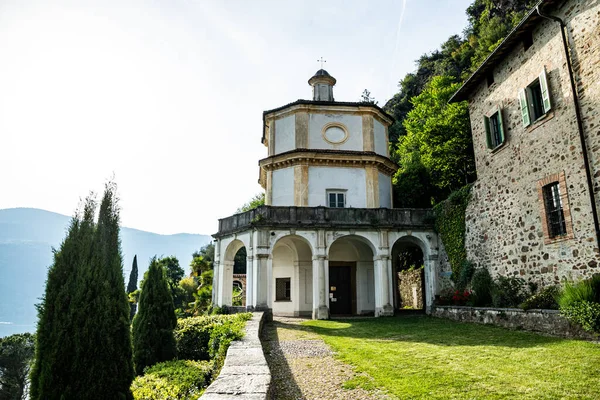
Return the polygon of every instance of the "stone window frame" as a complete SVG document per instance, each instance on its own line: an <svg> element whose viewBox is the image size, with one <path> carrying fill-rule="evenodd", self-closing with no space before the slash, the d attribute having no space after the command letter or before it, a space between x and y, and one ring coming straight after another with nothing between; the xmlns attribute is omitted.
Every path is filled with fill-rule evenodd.
<svg viewBox="0 0 600 400"><path fill-rule="evenodd" d="M279 277L275 279L275 302L291 302L291 277Z"/></svg>
<svg viewBox="0 0 600 400"><path fill-rule="evenodd" d="M484 127L487 149L494 153L500 149L506 144L507 140L505 129L505 125L503 119L503 110L500 104L498 104L491 110L484 114ZM500 131L501 140L499 144L494 145L492 140L491 133L491 125L490 123L492 119L497 113Z"/></svg>
<svg viewBox="0 0 600 400"><path fill-rule="evenodd" d="M550 175L538 181L537 180L538 199L540 206L541 218L545 244L549 244L566 240L574 239L574 235L567 187L566 182L565 172L562 171L558 173ZM544 187L553 183L558 183L563 212L566 228L566 233L567 234L555 237L551 237L548 225L548 218L544 196Z"/></svg>
<svg viewBox="0 0 600 400"><path fill-rule="evenodd" d="M345 189L327 189L326 192L326 206L330 208L346 208L347 202L347 190ZM330 204L329 197L330 199L330 194L335 194L336 196L336 203L337 205L338 201L337 195L342 194L343 196L343 206L341 207L336 206L332 207Z"/></svg>

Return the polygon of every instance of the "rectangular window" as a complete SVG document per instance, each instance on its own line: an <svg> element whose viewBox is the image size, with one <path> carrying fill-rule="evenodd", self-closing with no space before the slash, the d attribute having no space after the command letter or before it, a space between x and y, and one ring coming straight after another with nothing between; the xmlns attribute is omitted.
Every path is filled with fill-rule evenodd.
<svg viewBox="0 0 600 400"><path fill-rule="evenodd" d="M327 201L328 207L335 208L344 208L345 206L345 191L327 191Z"/></svg>
<svg viewBox="0 0 600 400"><path fill-rule="evenodd" d="M276 301L291 301L291 278L276 278Z"/></svg>
<svg viewBox="0 0 600 400"><path fill-rule="evenodd" d="M526 127L537 120L545 116L551 109L551 104L546 73L544 69L540 75L530 84L519 92L519 99L522 116L523 124Z"/></svg>
<svg viewBox="0 0 600 400"><path fill-rule="evenodd" d="M502 112L500 107L498 107L497 111L488 117L484 117L484 122L486 131L486 135L487 145L489 149L494 149L504 143L505 137L503 127Z"/></svg>
<svg viewBox="0 0 600 400"><path fill-rule="evenodd" d="M553 182L543 187L543 195L545 207L548 229L548 234L550 238L554 238L568 234L567 233L566 224L563 209L563 207L560 195L559 182Z"/></svg>

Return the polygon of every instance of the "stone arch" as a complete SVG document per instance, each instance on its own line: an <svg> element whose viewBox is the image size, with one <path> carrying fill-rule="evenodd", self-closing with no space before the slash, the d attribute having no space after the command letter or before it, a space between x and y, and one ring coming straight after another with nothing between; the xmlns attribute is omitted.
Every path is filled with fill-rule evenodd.
<svg viewBox="0 0 600 400"><path fill-rule="evenodd" d="M368 237L357 234L349 234L335 238L327 249L327 261L326 287L328 291L327 297L330 313L336 315L356 314L361 315L375 313L375 282L374 261L377 254L376 247Z"/></svg>
<svg viewBox="0 0 600 400"><path fill-rule="evenodd" d="M312 284L313 286L312 267L313 249L310 242L303 236L291 234L278 237L274 242L271 251L271 283L270 300L274 315L293 316L310 316L312 312L313 297Z"/></svg>
<svg viewBox="0 0 600 400"><path fill-rule="evenodd" d="M399 235L394 241L390 248L390 251L393 257L396 246L403 244L409 244L417 247L422 251L424 268L423 275L423 291L424 309L427 313L430 310L437 292L437 265L432 247L430 243L433 233L418 233L414 235L410 234ZM394 279L394 291L396 294L396 279Z"/></svg>
<svg viewBox="0 0 600 400"><path fill-rule="evenodd" d="M234 260L236 255L240 249L244 248L248 249L245 243L239 238L233 238L226 246L221 263L220 270L220 278L219 291L220 305L232 306L233 302L234 270ZM242 300L242 305L247 304L247 291L243 291L241 295L245 297ZM236 277L239 282L241 277Z"/></svg>
<svg viewBox="0 0 600 400"><path fill-rule="evenodd" d="M282 239L289 238L296 238L304 242L309 248L312 254L316 253L315 252L315 245L311 239L312 239L302 232L297 232L291 233L288 231L280 231L273 236L271 240L271 244L269 253L272 254L275 247Z"/></svg>

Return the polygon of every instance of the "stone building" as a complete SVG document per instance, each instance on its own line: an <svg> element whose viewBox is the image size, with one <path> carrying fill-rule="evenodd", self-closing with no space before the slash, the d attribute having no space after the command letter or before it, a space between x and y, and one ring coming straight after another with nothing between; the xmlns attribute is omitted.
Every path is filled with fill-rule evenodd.
<svg viewBox="0 0 600 400"><path fill-rule="evenodd" d="M599 272L599 239L597 211L600 200L597 193L600 182L600 3L596 0L545 0L529 13L456 93L451 101L468 100L478 178L474 185L466 216L467 224L466 245L468 258L481 266L487 267L493 275L515 275L543 284L550 284Z"/></svg>
<svg viewBox="0 0 600 400"><path fill-rule="evenodd" d="M425 305L430 308L439 286L438 238L432 230L431 210L392 209L392 176L397 168L388 155L388 129L394 120L377 106L369 103L335 102L333 96L334 78L321 69L308 81L313 90L313 100L300 100L263 113L264 127L261 139L267 150L267 157L259 161L259 181L266 193L265 206L219 220L219 231L215 235L215 270L212 301L218 305L231 305L234 256L244 246L246 250L246 305L248 309L270 309L275 315L306 316L322 319L334 315L392 315L398 303L393 257L403 246L418 246L421 250L425 267Z"/></svg>

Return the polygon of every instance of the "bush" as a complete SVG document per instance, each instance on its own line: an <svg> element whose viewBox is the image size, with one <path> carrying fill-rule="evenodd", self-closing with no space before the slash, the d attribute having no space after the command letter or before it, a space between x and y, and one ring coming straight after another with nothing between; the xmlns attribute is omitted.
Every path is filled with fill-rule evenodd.
<svg viewBox="0 0 600 400"><path fill-rule="evenodd" d="M474 306L488 306L492 304L492 292L494 284L491 276L489 272L486 268L480 268L475 271L471 279L471 287L474 292L471 300Z"/></svg>
<svg viewBox="0 0 600 400"><path fill-rule="evenodd" d="M555 310L558 309L557 297L559 296L560 290L558 286L547 286L538 293L534 294L527 299L520 305L523 310L538 309L551 309Z"/></svg>
<svg viewBox="0 0 600 400"><path fill-rule="evenodd" d="M600 303L600 275L594 275L592 278L574 283L572 282L567 282L560 294L558 301L560 308L568 307L582 301Z"/></svg>
<svg viewBox="0 0 600 400"><path fill-rule="evenodd" d="M560 308L561 314L571 322L578 324L586 331L591 332L600 333L600 305L599 303L582 300L583 301L578 301L570 305Z"/></svg>
<svg viewBox="0 0 600 400"><path fill-rule="evenodd" d="M509 277L499 276L494 283L492 290L492 300L493 306L502 308L509 307L517 307L528 297L528 293L526 290L526 283L522 278L514 277Z"/></svg>
<svg viewBox="0 0 600 400"><path fill-rule="evenodd" d="M470 261L466 260L462 262L462 264L458 276L455 281L457 289L462 291L466 289L470 282L475 270L475 265Z"/></svg>
<svg viewBox="0 0 600 400"><path fill-rule="evenodd" d="M144 375L136 378L133 383L131 388L135 400L158 400L173 399L184 400L196 400L203 392L205 387L209 384L213 366L213 362L205 361L178 360L159 363L151 367L146 368Z"/></svg>
<svg viewBox="0 0 600 400"><path fill-rule="evenodd" d="M208 360L225 352L231 341L243 337L244 333L245 322L251 318L251 313L242 313L244 314L220 315L216 315L186 318L178 320L177 328L174 333L177 345L178 356L180 359L201 360Z"/></svg>

